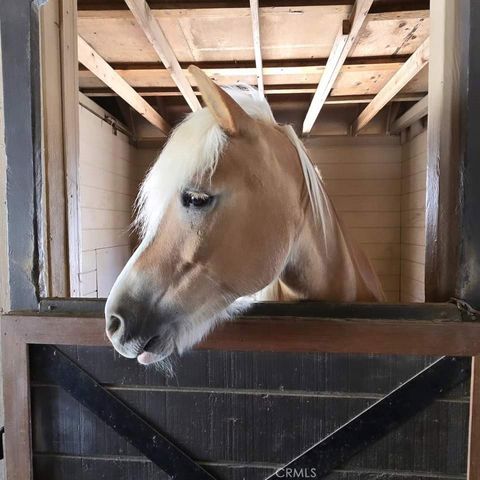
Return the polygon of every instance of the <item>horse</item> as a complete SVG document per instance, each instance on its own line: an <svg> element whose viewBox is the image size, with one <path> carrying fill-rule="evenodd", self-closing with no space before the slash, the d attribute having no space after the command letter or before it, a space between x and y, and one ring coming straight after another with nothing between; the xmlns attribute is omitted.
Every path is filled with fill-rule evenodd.
<svg viewBox="0 0 480 480"><path fill-rule="evenodd" d="M298 301L303 300L348 301L384 301L384 295L379 281L368 259L343 227L327 194L319 173L292 127L276 123L267 101L252 87L220 88L200 69L192 65L188 70L196 81L206 107L190 114L174 130L141 186L137 200L135 224L139 231L140 243L116 280L108 297L105 310L107 336L118 352L143 364L163 364L175 351L180 355L200 341L218 323L234 317L256 301Z"/></svg>

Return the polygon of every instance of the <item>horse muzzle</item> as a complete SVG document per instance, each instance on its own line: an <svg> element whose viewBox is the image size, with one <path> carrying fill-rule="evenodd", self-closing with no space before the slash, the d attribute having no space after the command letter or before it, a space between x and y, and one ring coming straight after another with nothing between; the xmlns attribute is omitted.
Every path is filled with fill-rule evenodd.
<svg viewBox="0 0 480 480"><path fill-rule="evenodd" d="M161 361L172 353L175 348L175 330L171 315L163 314L155 309L148 308L149 303L146 298L144 302L133 298L127 294L108 298L105 310L106 326L106 334L116 351L123 356L129 358L137 358L138 362L145 365Z"/></svg>

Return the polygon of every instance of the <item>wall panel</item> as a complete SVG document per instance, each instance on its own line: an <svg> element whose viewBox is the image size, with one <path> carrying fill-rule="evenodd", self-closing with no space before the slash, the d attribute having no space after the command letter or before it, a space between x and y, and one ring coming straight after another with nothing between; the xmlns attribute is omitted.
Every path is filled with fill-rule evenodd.
<svg viewBox="0 0 480 480"><path fill-rule="evenodd" d="M151 150L139 150L131 144L128 137L119 131L114 131L110 125L89 109L80 105L80 169L79 176L80 188L81 232L81 295L87 297L106 297L118 275L130 256L134 240L131 235L132 210L139 184L156 153Z"/></svg>
<svg viewBox="0 0 480 480"><path fill-rule="evenodd" d="M425 224L426 190L427 137L427 131L425 130L418 135L408 140L402 147L402 192L401 213L402 217L401 230L401 302L423 302L425 297Z"/></svg>
<svg viewBox="0 0 480 480"><path fill-rule="evenodd" d="M379 277L389 301L399 301L400 297L401 218L401 189L402 147L396 137L359 138L347 137L348 141L343 138L309 138L306 143L313 161L318 165L328 191L339 216L351 234L360 244L372 263Z"/></svg>

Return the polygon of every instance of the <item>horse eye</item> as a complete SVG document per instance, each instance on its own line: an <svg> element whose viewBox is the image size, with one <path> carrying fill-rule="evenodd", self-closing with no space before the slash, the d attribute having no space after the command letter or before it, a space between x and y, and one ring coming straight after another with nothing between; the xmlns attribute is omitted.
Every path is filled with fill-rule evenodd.
<svg viewBox="0 0 480 480"><path fill-rule="evenodd" d="M212 201L214 197L208 194L201 192L187 190L183 191L181 197L182 205L187 208L203 208L209 205Z"/></svg>

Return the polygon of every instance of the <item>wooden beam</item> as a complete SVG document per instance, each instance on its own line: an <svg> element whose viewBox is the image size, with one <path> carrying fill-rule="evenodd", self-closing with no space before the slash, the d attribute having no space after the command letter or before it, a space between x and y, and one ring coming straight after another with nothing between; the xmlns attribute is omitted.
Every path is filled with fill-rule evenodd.
<svg viewBox="0 0 480 480"><path fill-rule="evenodd" d="M261 48L260 26L259 9L259 5L258 0L250 0L250 7L252 22L251 20L252 25L253 41L254 51L256 70L257 82L258 90L262 97L264 97L263 67Z"/></svg>
<svg viewBox="0 0 480 480"><path fill-rule="evenodd" d="M377 94L381 86L389 80L408 58L393 58L387 62L379 61L375 63L354 63L349 62L344 64L339 77L332 92L336 95L369 94ZM263 80L264 88L280 85L307 85L316 88L324 70L323 59L316 64L306 65L270 65L263 63ZM129 64L109 64L117 73L135 89L155 87L177 89L168 71L157 63L153 64L127 65ZM253 85L257 84L257 71L254 65L233 65L229 62L224 62L224 65L210 66L205 62L201 62L206 65L202 70L220 85L230 85L242 82ZM103 86L102 82L88 70L82 67L79 72L80 88L98 88ZM425 75L421 75L408 89L427 93L428 79ZM196 87L195 79L193 79L185 68L184 73L191 83L192 87Z"/></svg>
<svg viewBox="0 0 480 480"><path fill-rule="evenodd" d="M220 325L195 348L202 349L240 351L361 353L423 355L448 355L471 356L480 354L480 321L462 321L460 312L454 304L423 305L417 309L408 305L397 305L339 304L333 307L319 305L319 309L326 309L321 316L315 315L315 303L308 305L290 306L284 304L256 306L263 310L254 315L240 317L234 321ZM59 313L55 315L38 314L26 315L7 315L2 318L3 342L8 341L7 336L12 333L26 343L39 344L109 345L105 333L105 320L102 314L91 316L68 315Z"/></svg>
<svg viewBox="0 0 480 480"><path fill-rule="evenodd" d="M81 36L78 36L78 60L109 87L147 120L159 129L165 134L169 133L170 128L169 124L116 72L110 66Z"/></svg>
<svg viewBox="0 0 480 480"><path fill-rule="evenodd" d="M428 94L429 100L427 176L427 191L425 225L427 254L425 261L425 298L429 301L438 301L460 295L458 291L459 260L462 256L460 245L462 240L461 225L459 213L463 211L463 193L462 166L466 149L464 138L476 136L467 131L466 121L467 95L462 77L471 69L468 64L464 52L470 50L475 51L476 47L468 47L470 31L463 8L470 9L473 3L447 0L435 0L431 5L431 41L433 46L430 60Z"/></svg>
<svg viewBox="0 0 480 480"><path fill-rule="evenodd" d="M263 59L262 63L264 71L270 74L277 73L284 71L292 73L289 69L299 69L297 73L304 73L304 68L314 67L323 69L327 62L328 58L290 58L288 59ZM403 64L411 55L400 54L402 55L386 56L348 57L344 63L345 66L352 67L358 66L363 69L369 66L374 67L378 65L384 69L388 64L399 65ZM241 60L235 61L221 60L219 61L196 61L195 65L203 70L218 72L225 74L228 72L240 72L244 69L255 70L255 60ZM110 62L110 65L116 70L128 71L129 70L153 70L157 71L166 70L164 66L160 61L150 62L138 62L128 61L126 62ZM178 62L188 75L188 68L192 62ZM86 68L80 66L80 70Z"/></svg>
<svg viewBox="0 0 480 480"><path fill-rule="evenodd" d="M309 134L336 80L349 53L356 41L372 4L374 0L357 0L354 5L347 24L343 23L338 33L324 71L305 118L301 132L305 135Z"/></svg>
<svg viewBox="0 0 480 480"><path fill-rule="evenodd" d="M310 94L314 93L316 89L316 85L304 84L306 85L279 85L265 86L265 93L269 95L295 95ZM336 96L329 96L324 104L361 104L370 103L376 95L338 95ZM144 97L177 97L182 95L177 89L173 89L166 87L146 87L142 88L137 88L137 92ZM90 97L109 97L117 95L106 87L99 88L95 87L85 87L80 89L84 94ZM409 93L397 95L392 101L395 102L418 102L426 93ZM197 96L201 96L199 92L195 92Z"/></svg>
<svg viewBox="0 0 480 480"><path fill-rule="evenodd" d="M395 74L375 97L372 101L363 111L355 121L352 126L352 130L355 135L367 125L379 112L390 101L428 64L430 47L429 37L423 44L417 49L405 63Z"/></svg>
<svg viewBox="0 0 480 480"><path fill-rule="evenodd" d="M6 479L22 479L33 480L31 419L29 361L28 344L21 338L11 332L7 334L4 330L4 326L2 321L2 367L5 437L4 446L6 474Z"/></svg>
<svg viewBox="0 0 480 480"><path fill-rule="evenodd" d="M62 101L63 116L62 120L63 136L63 151L64 173L66 185L65 187L67 214L66 222L68 234L68 258L69 294L73 297L80 296L81 246L79 186L79 122L78 99L79 89L77 39L78 34L77 23L77 11L76 0L63 0L60 4L61 21L60 22ZM61 208L56 212L48 212L54 214L54 218L49 219L53 222L58 222L57 215L63 213ZM57 251L50 249L51 253L56 255L61 253L61 250ZM56 259L56 265L65 259L61 257Z"/></svg>
<svg viewBox="0 0 480 480"><path fill-rule="evenodd" d="M70 296L70 283L69 239L67 217L67 206L66 179L64 155L64 143L66 139L64 129L63 102L63 96L58 93L63 91L62 81L63 73L63 67L61 55L62 49L62 30L69 24L62 21L62 12L60 0L50 0L40 11L41 56L42 94L42 127L43 140L45 208L44 228L45 234L45 265L46 287L49 296L62 297ZM78 76L74 70L75 77L70 79L75 81ZM75 131L69 131L70 135L75 136ZM80 251L78 243L75 248Z"/></svg>
<svg viewBox="0 0 480 480"><path fill-rule="evenodd" d="M388 109L388 114L385 123L385 135L390 135L391 133L392 126L397 118L398 117L398 113L400 109L401 104L398 102L391 102Z"/></svg>
<svg viewBox="0 0 480 480"><path fill-rule="evenodd" d="M468 456L467 475L467 480L480 480L480 356L473 356L472 361L471 383L470 390L470 408L469 431Z"/></svg>
<svg viewBox="0 0 480 480"><path fill-rule="evenodd" d="M184 97L193 112L202 108L194 92L178 61L172 48L162 29L152 13L148 5L145 0L125 0L126 3L149 41Z"/></svg>
<svg viewBox="0 0 480 480"><path fill-rule="evenodd" d="M407 128L416 122L424 117L428 114L428 94L425 97L414 105L402 115L393 123L389 133L398 133Z"/></svg>

